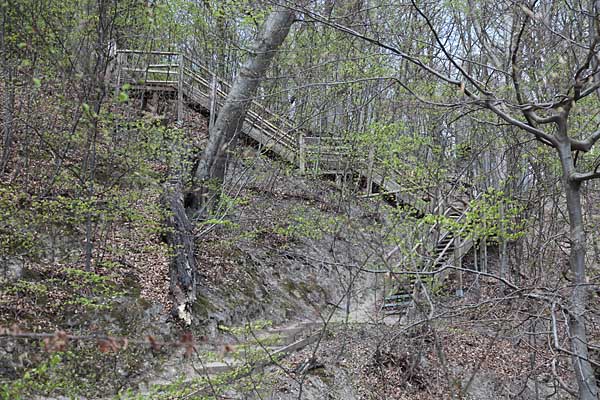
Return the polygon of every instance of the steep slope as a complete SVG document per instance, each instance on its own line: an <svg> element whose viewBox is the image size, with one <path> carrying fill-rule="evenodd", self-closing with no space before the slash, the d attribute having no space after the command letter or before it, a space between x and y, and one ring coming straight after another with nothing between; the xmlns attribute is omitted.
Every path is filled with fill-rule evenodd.
<svg viewBox="0 0 600 400"><path fill-rule="evenodd" d="M168 263L170 252L161 239L163 212L158 205L166 166L164 150L170 140L181 138L198 151L206 137L206 118L189 109L181 129L173 129L173 101L168 98L149 98L146 111L140 111L144 102L132 97L129 105L119 105L111 111L120 117L106 122L106 136L99 138L99 152L96 180L97 195L92 213L79 208L77 189L65 181L60 190L44 198L36 188L13 203L24 184L17 178L2 191L3 208L10 210L10 229L31 217L26 229L36 240L36 251L8 257L13 268L4 275L0 303L2 376L7 385L1 390L12 398L27 397L35 393L92 396L113 393L134 384L171 354L165 349L154 356L147 339L179 343L183 328L169 316ZM351 309L368 297L360 291L366 281L345 265L363 264L369 252L361 248L366 234L357 235L350 225L368 229L373 207L362 208L342 197L332 182L299 178L290 174L288 165L257 153L254 147L245 147L237 154L229 173L226 195L222 198L222 212L197 227L198 260L201 268L200 297L194 309L199 321L192 327L192 335L220 344L222 333L216 326L232 326L263 319L276 326L301 320L327 318L330 311L349 304ZM91 215L94 229L92 271L85 271L85 216ZM61 354L34 351L40 338ZM106 347L105 338L126 336L127 343ZM44 169L47 161L42 157L30 160L35 168ZM58 345L60 335L54 331L74 336L63 345ZM58 212L52 219L41 217L44 209ZM82 153L73 152L72 165L81 162ZM113 155L119 154L125 163L116 166ZM116 347L128 349L115 353Z"/></svg>

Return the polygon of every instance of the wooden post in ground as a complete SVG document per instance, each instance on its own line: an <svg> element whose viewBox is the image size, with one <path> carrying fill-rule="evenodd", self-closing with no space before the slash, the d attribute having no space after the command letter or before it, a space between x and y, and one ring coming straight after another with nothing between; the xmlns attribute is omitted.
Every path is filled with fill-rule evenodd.
<svg viewBox="0 0 600 400"><path fill-rule="evenodd" d="M372 144L369 149L368 159L367 176L367 195L370 195L372 193L373 179L374 158L375 150L374 152L374 147Z"/></svg>
<svg viewBox="0 0 600 400"><path fill-rule="evenodd" d="M312 139L314 140L318 143L311 148L315 148L316 145L317 152L311 152L312 159L311 161L313 162L312 173L313 177L316 177L319 172L320 166L321 166L322 148L322 141L320 136ZM337 180L336 183L337 185Z"/></svg>
<svg viewBox="0 0 600 400"><path fill-rule="evenodd" d="M116 69L115 73L116 77L115 82L115 90L114 92L115 98L118 97L120 90L121 86L122 74L122 68L124 63L126 59L127 54L125 53L117 53L116 64Z"/></svg>
<svg viewBox="0 0 600 400"><path fill-rule="evenodd" d="M462 263L461 250L461 246L465 243L461 243L460 237L454 237L454 265L458 268L462 268L461 261ZM463 275L463 271L457 269L458 279L458 287L456 293L457 297L463 297L464 295Z"/></svg>
<svg viewBox="0 0 600 400"><path fill-rule="evenodd" d="M376 273L375 275L375 279L374 298L374 311L377 319L379 319L378 310L377 304L378 304L377 300L378 284L378 275L380 275Z"/></svg>
<svg viewBox="0 0 600 400"><path fill-rule="evenodd" d="M178 86L177 90L178 94L177 107L177 122L180 126L183 122L183 99L184 95L183 91L184 81L184 58L183 54L179 54L178 59L178 69L179 67L178 76Z"/></svg>
<svg viewBox="0 0 600 400"><path fill-rule="evenodd" d="M298 144L299 150L299 163L300 173L303 174L306 172L305 145L304 137L301 132L298 139L299 143L299 146Z"/></svg>

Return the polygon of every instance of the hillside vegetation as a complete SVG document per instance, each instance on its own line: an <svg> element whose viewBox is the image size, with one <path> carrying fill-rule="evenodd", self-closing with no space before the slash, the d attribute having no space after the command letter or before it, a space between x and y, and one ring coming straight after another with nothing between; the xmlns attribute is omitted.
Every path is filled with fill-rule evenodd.
<svg viewBox="0 0 600 400"><path fill-rule="evenodd" d="M596 3L429 2L392 0L256 1L108 0L82 1L0 0L0 355L0 399L18 399L570 399L597 400L600 373L600 275L598 115L600 12Z"/></svg>

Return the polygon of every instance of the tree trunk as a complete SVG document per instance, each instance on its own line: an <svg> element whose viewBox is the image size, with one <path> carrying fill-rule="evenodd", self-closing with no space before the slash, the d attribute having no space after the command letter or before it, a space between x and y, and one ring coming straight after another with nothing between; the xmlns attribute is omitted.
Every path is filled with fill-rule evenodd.
<svg viewBox="0 0 600 400"><path fill-rule="evenodd" d="M510 280L508 265L507 243L506 234L506 227L504 226L505 214L504 205L502 202L500 205L500 242L500 261L499 274L501 278L505 279Z"/></svg>
<svg viewBox="0 0 600 400"><path fill-rule="evenodd" d="M478 239L473 238L473 243L474 243L473 247L474 247L473 253L474 261L474 267L475 271L480 272L482 272L481 271L478 264L478 262L479 244Z"/></svg>
<svg viewBox="0 0 600 400"><path fill-rule="evenodd" d="M192 307L197 295L197 264L195 256L195 249L193 229L185 211L181 181L177 178L173 178L165 183L162 203L169 213L166 218L165 224L167 228L166 241L174 253L170 265L170 290L174 300L172 314L190 325L192 316Z"/></svg>
<svg viewBox="0 0 600 400"><path fill-rule="evenodd" d="M0 49L2 56L2 79L4 82L4 86L3 90L4 94L3 106L3 148L0 160L0 174L4 174L9 161L13 138L13 130L14 92L14 86L13 81L11 60L9 60L5 37L6 35L7 18L6 11L7 7L2 7L2 19L0 29Z"/></svg>
<svg viewBox="0 0 600 400"><path fill-rule="evenodd" d="M585 326L585 314L588 301L588 289L586 279L585 262L586 244L580 190L580 182L575 181L570 177L575 171L571 150L570 141L564 140L558 149L563 171L563 184L566 195L567 206L569 218L571 247L570 254L570 265L575 285L571 295L571 307L569 311L568 330L571 341L572 361L574 365L579 392L579 400L598 400L598 389L593 367L589 360L589 354L588 343ZM562 137L566 139L566 121L558 127Z"/></svg>
<svg viewBox="0 0 600 400"><path fill-rule="evenodd" d="M589 17L590 19L590 23L591 31L589 36L590 40L590 44L591 46L596 37L595 33L599 31L599 20L598 18L600 14L600 0L592 0L590 7L591 11L592 11ZM600 62L597 51L591 59L591 66L594 71L596 71ZM593 74L593 78L596 83L600 82L600 78L599 74ZM596 90L596 94L600 99L600 89Z"/></svg>
<svg viewBox="0 0 600 400"><path fill-rule="evenodd" d="M208 188L209 180L213 180L213 184L220 187L224 178L226 161L229 153L235 148L247 111L256 92L259 84L277 51L285 39L294 20L294 13L288 9L278 8L270 14L265 22L264 29L256 40L248 59L234 82L210 134L209 140L194 173L194 186L191 199L191 208L195 211L199 211L206 206L210 192Z"/></svg>

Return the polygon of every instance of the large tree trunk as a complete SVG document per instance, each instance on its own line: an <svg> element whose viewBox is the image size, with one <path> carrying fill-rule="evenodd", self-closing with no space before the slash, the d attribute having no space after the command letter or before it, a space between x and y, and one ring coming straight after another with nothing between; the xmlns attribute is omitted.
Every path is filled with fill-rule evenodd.
<svg viewBox="0 0 600 400"><path fill-rule="evenodd" d="M571 177L575 170L569 140L563 140L558 150L563 170L563 183L565 191L569 218L571 247L570 254L570 265L575 285L571 295L571 307L569 311L568 329L571 341L572 361L574 365L579 392L579 400L598 400L598 389L593 367L590 362L588 344L585 325L585 314L588 301L588 286L586 280L585 261L586 243L580 192L580 182L574 181ZM566 139L566 120L564 124L559 124L559 130L562 137Z"/></svg>
<svg viewBox="0 0 600 400"><path fill-rule="evenodd" d="M208 144L203 153L194 174L194 186L190 200L190 207L196 212L205 207L210 193L208 186L211 179L216 187L220 188L224 178L226 161L229 153L235 148L247 111L256 92L257 88L279 47L285 39L294 20L294 12L283 8L278 8L268 16L262 32L257 38L250 55L233 84L224 104L219 113L213 128L210 133Z"/></svg>

